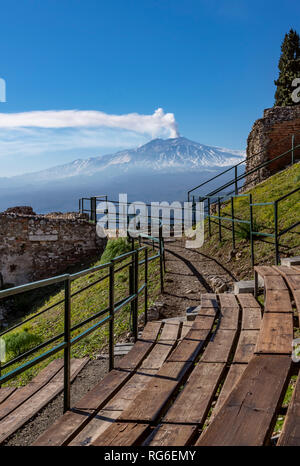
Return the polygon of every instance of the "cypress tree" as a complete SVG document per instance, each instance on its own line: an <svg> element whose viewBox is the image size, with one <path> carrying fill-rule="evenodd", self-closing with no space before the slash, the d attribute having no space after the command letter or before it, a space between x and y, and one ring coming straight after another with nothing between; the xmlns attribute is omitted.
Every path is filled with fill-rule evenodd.
<svg viewBox="0 0 300 466"><path fill-rule="evenodd" d="M279 70L279 78L274 82L277 87L275 94L275 106L289 106L296 105L291 96L294 89L292 83L295 78L300 78L300 38L295 30L291 29L285 36L281 46L281 54L278 66Z"/></svg>

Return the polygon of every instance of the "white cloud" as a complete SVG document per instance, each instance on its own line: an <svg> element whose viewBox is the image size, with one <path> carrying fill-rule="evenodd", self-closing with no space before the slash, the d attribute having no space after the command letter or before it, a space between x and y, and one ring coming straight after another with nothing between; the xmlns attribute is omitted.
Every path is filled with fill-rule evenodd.
<svg viewBox="0 0 300 466"><path fill-rule="evenodd" d="M0 128L28 128L32 127L37 128L69 128L96 127L111 128L127 130L137 133L151 136L152 138L159 137L177 137L178 133L176 121L173 113L164 113L163 109L159 108L151 115L142 115L137 113L133 113L122 115L111 115L98 111L63 110L35 111L19 113L0 113Z"/></svg>

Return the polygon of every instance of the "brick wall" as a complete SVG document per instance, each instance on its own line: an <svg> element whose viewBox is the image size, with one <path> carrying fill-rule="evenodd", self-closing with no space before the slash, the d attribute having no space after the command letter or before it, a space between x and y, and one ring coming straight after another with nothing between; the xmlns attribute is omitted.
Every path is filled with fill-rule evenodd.
<svg viewBox="0 0 300 466"><path fill-rule="evenodd" d="M89 223L83 215L69 213L65 214L56 213L45 216L33 214L19 208L0 213L0 272L4 282L16 285L23 284L35 280L47 278L64 272L72 266L83 266L95 259L100 258L107 241L97 236L95 226Z"/></svg>
<svg viewBox="0 0 300 466"><path fill-rule="evenodd" d="M268 160L272 160L277 156L291 149L292 141L292 134L295 134L295 146L300 144L300 105L288 107L276 107L264 110L264 116L255 122L248 137L247 146L247 153L246 170L248 171L262 163ZM269 164L264 168L246 178L247 186L251 186L263 180L282 169L291 163L291 153L290 153ZM300 149L295 149L295 159L300 160Z"/></svg>

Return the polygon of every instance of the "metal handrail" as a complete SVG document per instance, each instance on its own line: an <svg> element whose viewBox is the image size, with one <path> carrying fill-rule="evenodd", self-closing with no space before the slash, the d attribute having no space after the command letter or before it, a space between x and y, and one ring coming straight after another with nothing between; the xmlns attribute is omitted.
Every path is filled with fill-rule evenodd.
<svg viewBox="0 0 300 466"><path fill-rule="evenodd" d="M70 369L71 347L83 338L109 322L109 369L112 370L114 366L114 317L125 306L130 304L133 321L133 333L136 341L138 336L138 299L140 294L144 292L144 308L145 324L147 323L148 303L148 264L155 259L160 258L160 273L161 289L163 293L164 263L164 242L162 232L162 224L159 228L159 238L154 238L144 234L140 241L144 239L156 240L159 244L159 252L153 256L148 257L148 246L135 247L135 242L132 238L132 250L113 259L109 262L72 274L66 274L0 291L0 300L9 297L25 292L60 283L64 283L64 298L51 306L17 324L1 333L0 337L17 328L22 326L27 322L58 305L64 303L64 328L63 332L53 337L0 366L0 386L32 367L60 351L64 350L64 411L70 410ZM105 278L109 278L109 306L78 323L71 326L71 300L73 296L77 295ZM130 294L116 302L114 298L115 274L126 267L129 267L129 282ZM100 271L109 268L109 273L71 295L71 282L86 275ZM55 342L60 339L64 339L61 343L39 355L7 373L1 376L1 370L6 369ZM72 338L72 332L86 325L101 316L105 317ZM145 264L145 272L144 283L138 288L139 276L139 266ZM114 266L131 257L130 261L118 268ZM144 259L139 259L139 253L144 253Z"/></svg>
<svg viewBox="0 0 300 466"><path fill-rule="evenodd" d="M279 231L278 224L278 204L285 199L299 191L300 187L295 189L275 200L270 202L252 202L252 194L248 193L228 196L229 195L219 196L217 201L218 215L212 215L210 212L210 199L216 196L207 196L206 198L208 202L208 215L207 213L209 237L212 237L211 228L211 219L215 219L218 220L218 228L219 242L222 242L222 221L227 221L231 222L232 228L232 244L234 250L235 248L235 229L234 227L235 223L250 224L250 237L251 259L251 264L253 268L255 264L255 257L254 242L256 237L260 236L274 239L275 251L275 263L277 266L280 262L279 249L279 238L295 228L300 225L300 221L298 221L283 230ZM273 206L274 214L274 233L268 233L254 230L253 213L253 207L264 207L267 206ZM249 203L249 220L237 219L234 214L234 199L240 197L248 197ZM231 206L231 217L226 217L221 215L221 202L227 202L230 200Z"/></svg>
<svg viewBox="0 0 300 466"><path fill-rule="evenodd" d="M235 165L227 169L204 182L188 191L188 201L190 201L190 193L214 180L220 176L225 174L234 169L235 171L235 177L231 180L223 185L219 188L208 194L216 194L226 188L234 184L236 185L235 194L237 194L237 183L242 179L251 174L252 174L268 165L291 152L292 156L292 165L294 162L294 152L300 145L295 146L294 143L295 134L292 135L292 145L291 149L271 159L266 161L241 175L237 175L237 167L256 156L265 151L264 149L256 153ZM272 143L268 146L270 147L283 141L291 137L291 135L288 135L280 140Z"/></svg>

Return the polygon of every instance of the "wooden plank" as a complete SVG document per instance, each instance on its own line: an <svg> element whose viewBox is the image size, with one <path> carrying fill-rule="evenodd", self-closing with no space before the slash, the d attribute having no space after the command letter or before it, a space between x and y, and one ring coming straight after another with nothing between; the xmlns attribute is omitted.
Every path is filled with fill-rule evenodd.
<svg viewBox="0 0 300 466"><path fill-rule="evenodd" d="M279 275L277 276L266 276L264 280L265 288L265 289L270 290L287 290L287 286L285 283L284 279Z"/></svg>
<svg viewBox="0 0 300 466"><path fill-rule="evenodd" d="M239 305L235 296L235 295L227 293L223 293L225 294L220 294L218 295L220 302L221 307L228 308L239 308Z"/></svg>
<svg viewBox="0 0 300 466"><path fill-rule="evenodd" d="M19 428L23 425L41 409L63 390L63 368L61 371L54 376L48 383L7 416L0 421L0 444ZM73 380L79 372L88 362L88 358L82 359L71 359L71 380Z"/></svg>
<svg viewBox="0 0 300 466"><path fill-rule="evenodd" d="M257 308L261 309L260 305L253 295L250 293L242 293L237 295L239 301L243 309L249 307L253 308Z"/></svg>
<svg viewBox="0 0 300 466"><path fill-rule="evenodd" d="M198 316L210 316L215 318L218 312L218 309L213 307L201 307L200 312L199 310Z"/></svg>
<svg viewBox="0 0 300 466"><path fill-rule="evenodd" d="M248 308L243 308L242 315L242 330L259 330L261 325L261 309L259 308L252 308L246 307Z"/></svg>
<svg viewBox="0 0 300 466"><path fill-rule="evenodd" d="M219 329L222 330L232 330L237 329L238 325L239 317L239 307L221 307L220 313L219 316Z"/></svg>
<svg viewBox="0 0 300 466"><path fill-rule="evenodd" d="M4 419L5 417L28 399L44 386L60 371L63 366L63 359L56 359L49 363L47 367L40 372L35 378L25 386L20 388L13 393L9 398L0 405L0 420Z"/></svg>
<svg viewBox="0 0 300 466"><path fill-rule="evenodd" d="M236 330L218 330L216 334L212 338L207 347L201 359L201 362L206 362L213 363L217 362L222 363L227 362L228 359L233 346L236 335Z"/></svg>
<svg viewBox="0 0 300 466"><path fill-rule="evenodd" d="M104 408L97 413L69 444L71 446L89 446L114 422L119 418L122 413L135 399L137 395L152 379L157 372L157 370L144 370L140 369L119 391L105 406Z"/></svg>
<svg viewBox="0 0 300 466"><path fill-rule="evenodd" d="M148 431L150 430L150 426L146 424L128 423L123 423L115 422L91 444L94 446L134 446L138 445L143 441L146 436Z"/></svg>
<svg viewBox="0 0 300 466"><path fill-rule="evenodd" d="M183 362L194 361L200 352L207 340L209 335L209 329L196 329L192 328L185 337L174 350L168 358L168 361L173 362Z"/></svg>
<svg viewBox="0 0 300 466"><path fill-rule="evenodd" d="M197 433L197 426L189 425L167 424L160 424L158 427L157 426L143 444L143 446L164 446L169 447L184 446L192 444L193 439Z"/></svg>
<svg viewBox="0 0 300 466"><path fill-rule="evenodd" d="M255 266L254 269L260 276L264 278L264 277L274 275L272 276L277 275L279 274L277 270L270 266Z"/></svg>
<svg viewBox="0 0 300 466"><path fill-rule="evenodd" d="M293 330L293 315L289 313L265 313L263 319L255 351L255 353L264 353L269 354L273 353L278 354L291 354L292 350Z"/></svg>
<svg viewBox="0 0 300 466"><path fill-rule="evenodd" d="M153 379L147 386L136 398L134 403L122 413L119 419L125 422L153 422L159 418L174 393L179 387L182 380L186 373L192 367L192 362L165 362L164 364Z"/></svg>
<svg viewBox="0 0 300 466"><path fill-rule="evenodd" d="M184 387L167 413L162 421L165 423L190 424L200 425L203 424L210 408L211 403L219 384L225 368L225 363L203 363L201 362L196 365Z"/></svg>
<svg viewBox="0 0 300 466"><path fill-rule="evenodd" d="M181 333L179 341L180 340L182 340L187 334L192 327L194 323L194 321L184 321L181 329ZM198 317L197 315L196 319Z"/></svg>
<svg viewBox="0 0 300 466"><path fill-rule="evenodd" d="M273 266L272 268L276 271L281 274L285 277L291 275L297 275L297 271L294 267L282 266Z"/></svg>
<svg viewBox="0 0 300 466"><path fill-rule="evenodd" d="M171 341L173 344L174 340L177 340L181 326L181 322L179 321L172 321L170 322L166 322L163 327L159 340L159 342L165 341L163 342Z"/></svg>
<svg viewBox="0 0 300 466"><path fill-rule="evenodd" d="M288 284L291 290L300 290L300 274L296 275L288 275L287 278Z"/></svg>
<svg viewBox="0 0 300 466"><path fill-rule="evenodd" d="M165 323L161 336L159 340L155 345L150 353L143 362L141 366L142 370L145 369L159 369L172 350L174 346L178 336L180 328L180 323Z"/></svg>
<svg viewBox="0 0 300 466"><path fill-rule="evenodd" d="M261 446L267 443L271 435L276 418L277 409L281 404L285 391L288 379L292 359L288 356L269 355L267 356L255 356L251 359L244 372L229 395L222 407L211 424L196 443L197 446Z"/></svg>
<svg viewBox="0 0 300 466"><path fill-rule="evenodd" d="M293 312L289 295L289 291L287 290L271 290L267 289L266 292L265 308L265 312L281 312L286 313Z"/></svg>
<svg viewBox="0 0 300 466"><path fill-rule="evenodd" d="M217 295L213 293L202 293L201 296L201 308L213 308L218 309L218 306Z"/></svg>
<svg viewBox="0 0 300 466"><path fill-rule="evenodd" d="M1 388L0 389L0 404L4 402L9 396L17 390L17 387L3 387Z"/></svg>
<svg viewBox="0 0 300 466"><path fill-rule="evenodd" d="M116 369L128 370L132 371L136 368L152 349L159 334L162 324L161 322L149 322L146 326L141 336L127 355L124 356L116 365Z"/></svg>
<svg viewBox="0 0 300 466"><path fill-rule="evenodd" d="M283 426L283 427L277 446L300 446L300 380L298 376L292 397Z"/></svg>
<svg viewBox="0 0 300 466"><path fill-rule="evenodd" d="M233 361L233 363L241 364L242 363L248 363L254 352L257 341L259 334L259 330L243 330L240 335L237 347Z"/></svg>
<svg viewBox="0 0 300 466"><path fill-rule="evenodd" d="M209 419L209 424L212 422L223 405L227 398L247 367L247 364L231 364L230 368L226 378L219 395L216 404L213 409L211 416Z"/></svg>
<svg viewBox="0 0 300 466"><path fill-rule="evenodd" d="M197 315L194 321L193 322L193 328L196 329L206 329L210 330L214 324L215 316L207 315ZM185 336L187 334L186 332Z"/></svg>
<svg viewBox="0 0 300 466"><path fill-rule="evenodd" d="M62 416L45 432L38 438L34 445L41 446L53 445L51 446L67 445L93 418L116 394L133 374L135 369L139 366L152 348L161 328L161 323L149 322L146 326L142 335L142 339L135 343L135 347L139 342L139 350L130 355L134 348L125 356L122 359L125 369L114 369L89 392L69 411Z"/></svg>
<svg viewBox="0 0 300 466"><path fill-rule="evenodd" d="M181 323L173 321L164 325L159 341L157 342L148 356L137 371L117 393L105 406L79 433L69 444L70 446L91 445L111 424L117 420L124 410L130 406L137 396L147 385L153 378L161 366L176 343Z"/></svg>
<svg viewBox="0 0 300 466"><path fill-rule="evenodd" d="M67 445L103 407L118 391L132 375L132 372L128 371L112 370L91 390L69 411L62 416L51 426L34 442L33 446L60 446Z"/></svg>

